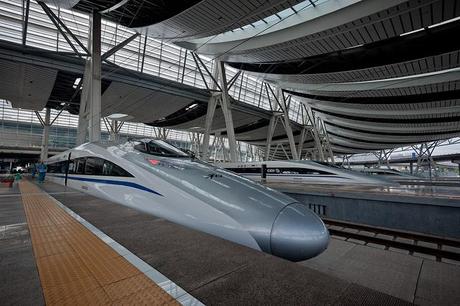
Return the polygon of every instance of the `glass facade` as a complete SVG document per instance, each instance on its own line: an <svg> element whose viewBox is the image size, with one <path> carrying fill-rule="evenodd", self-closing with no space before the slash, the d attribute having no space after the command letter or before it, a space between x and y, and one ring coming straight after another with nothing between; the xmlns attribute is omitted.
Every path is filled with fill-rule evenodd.
<svg viewBox="0 0 460 306"><path fill-rule="evenodd" d="M141 35L107 59L123 68L145 73L200 88L207 88L193 59L190 52L167 41L161 41ZM40 48L46 50L62 52L72 52L73 50L42 9L36 2L30 1L30 7L26 41L26 45ZM10 104L5 101L0 101L0 107L2 124L1 129L4 138L14 138L18 140L30 137L30 143L42 142L35 136L41 136L42 129L39 121L33 112L29 111L12 109ZM18 43L22 43L24 0L0 0L0 40ZM263 84L263 80L254 76L242 73L228 93L238 101L254 105L267 110L271 109L268 96ZM76 129L79 117L63 112L53 125L50 132L50 146L61 147L71 147L75 145ZM50 6L52 10L66 25L85 46L88 42L87 35L89 31L89 16L75 11L62 9ZM102 20L102 49L103 53L133 35L134 31L106 20ZM127 135L136 135L153 137L157 134L155 128L139 123L127 123L123 125L121 133ZM298 122L302 121L300 110L301 106L299 98L292 98L289 114L290 118ZM190 141L192 137L191 133L171 130L168 135L171 140L184 141ZM214 59L201 55L203 62L212 74ZM237 73L236 69L226 67L228 81ZM205 74L206 81L210 86L211 78ZM240 144L243 152L249 145ZM57 111L52 110L52 118L56 117ZM101 120L101 130L106 130L105 126ZM145 48L145 58L141 57Z"/></svg>
<svg viewBox="0 0 460 306"><path fill-rule="evenodd" d="M207 88L193 59L190 52L171 43L140 35L108 59L121 67L157 76L200 88ZM31 1L27 34L26 45L53 51L66 52L72 52L72 49L41 8L36 2ZM23 13L23 0L0 0L0 40L22 43ZM263 86L263 80L252 75L242 74L229 92L232 97L239 101L257 106L264 109L270 109L269 100ZM87 34L89 30L89 16L75 11L60 9L49 6L84 45L87 45ZM133 35L134 31L106 20L102 20L102 54L118 44ZM292 99L290 113L291 119L297 120L300 99ZM212 72L214 59L204 56L200 56L209 71ZM236 69L226 67L228 81L237 73ZM208 84L211 84L211 78L205 74L205 78ZM145 47L145 59L141 58Z"/></svg>

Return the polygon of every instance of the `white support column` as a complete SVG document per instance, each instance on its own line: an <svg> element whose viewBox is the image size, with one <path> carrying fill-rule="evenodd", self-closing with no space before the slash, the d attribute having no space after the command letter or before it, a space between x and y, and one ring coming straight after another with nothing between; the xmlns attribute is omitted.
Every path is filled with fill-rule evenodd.
<svg viewBox="0 0 460 306"><path fill-rule="evenodd" d="M76 145L80 145L86 142L86 138L88 127L88 117L89 95L91 91L90 88L91 84L90 80L91 76L91 65L89 60L87 60L85 66L85 71L83 77L80 101L79 111L79 115Z"/></svg>
<svg viewBox="0 0 460 306"><path fill-rule="evenodd" d="M306 138L307 132L307 127L303 126L301 132L299 142L297 150L299 159L303 158L302 157L303 146Z"/></svg>
<svg viewBox="0 0 460 306"><path fill-rule="evenodd" d="M218 97L215 95L217 94L213 94L208 102L206 118L205 125L205 129L203 137L203 142L201 148L201 154L200 158L206 161L208 159L210 135L214 116Z"/></svg>
<svg viewBox="0 0 460 306"><path fill-rule="evenodd" d="M230 159L231 162L237 162L237 148L233 122L231 109L230 105L230 101L227 88L227 83L224 62L219 62L218 67L219 71L222 91L221 106L225 121L227 134L227 138L229 143Z"/></svg>
<svg viewBox="0 0 460 306"><path fill-rule="evenodd" d="M265 159L267 162L270 158L270 153L273 135L275 130L276 125L278 116L277 117L274 113L270 119L269 125L268 128L266 144Z"/></svg>
<svg viewBox="0 0 460 306"><path fill-rule="evenodd" d="M41 147L40 160L43 161L48 158L49 137L49 132L51 124L50 123L50 108L46 108L45 118L43 124L42 144Z"/></svg>
<svg viewBox="0 0 460 306"><path fill-rule="evenodd" d="M120 123L116 120L111 120L111 122L109 125L110 130L109 139L111 141L118 141L119 137L119 132L121 127L121 123Z"/></svg>
<svg viewBox="0 0 460 306"><path fill-rule="evenodd" d="M325 158L321 141L320 139L318 130L316 124L316 120L312 111L311 110L310 106L307 104L303 104L303 121L304 125L310 127L310 131L315 143L315 146L316 152L312 151L310 152L311 158L312 160L318 159L321 161L325 161Z"/></svg>
<svg viewBox="0 0 460 306"><path fill-rule="evenodd" d="M289 108L286 102L286 100L283 92L281 88L278 88L278 100L282 107L284 121L284 125L286 133L287 134L290 148L292 157L292 159L297 160L299 160L299 155L298 155L294 137L293 134L289 117Z"/></svg>
<svg viewBox="0 0 460 306"><path fill-rule="evenodd" d="M101 15L97 12L93 11L91 19L92 24L91 27L91 33L92 37L91 42L91 87L89 111L89 141L91 142L100 141L101 137L101 130L100 126L101 118Z"/></svg>

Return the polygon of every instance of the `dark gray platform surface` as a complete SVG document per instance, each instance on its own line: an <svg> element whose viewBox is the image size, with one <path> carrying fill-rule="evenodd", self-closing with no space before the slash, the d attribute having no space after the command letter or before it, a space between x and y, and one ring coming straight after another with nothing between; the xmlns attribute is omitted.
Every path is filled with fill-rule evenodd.
<svg viewBox="0 0 460 306"><path fill-rule="evenodd" d="M22 199L16 186L13 188L7 188L2 185L0 188L0 305L44 305L43 296L28 229L22 204Z"/></svg>
<svg viewBox="0 0 460 306"><path fill-rule="evenodd" d="M397 249L384 250L384 246L371 244L366 246L360 241L345 241L334 238L325 252L317 257L301 263L303 265L330 275L375 289L414 303L421 305L459 305L460 297L460 262L448 261L451 263L436 262L434 257L422 254L409 255L408 251Z"/></svg>
<svg viewBox="0 0 460 306"><path fill-rule="evenodd" d="M408 302L391 296L315 270L298 264L293 263L202 233L172 223L134 210L50 183L41 186L58 200L101 230L204 303L209 304L236 305L240 304L255 305L340 305L404 305ZM55 192L70 191L67 193L55 193Z"/></svg>

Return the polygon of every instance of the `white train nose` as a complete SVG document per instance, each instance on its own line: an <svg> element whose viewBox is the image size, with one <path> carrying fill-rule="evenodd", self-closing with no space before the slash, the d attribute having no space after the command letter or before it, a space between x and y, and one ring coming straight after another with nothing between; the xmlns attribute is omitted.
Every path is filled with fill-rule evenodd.
<svg viewBox="0 0 460 306"><path fill-rule="evenodd" d="M271 253L276 256L284 258L293 261L299 261L314 257L322 252L326 249L329 242L329 234L327 229L321 219L314 213L304 205L299 203L295 203L287 206L281 211L275 220L271 234Z"/></svg>

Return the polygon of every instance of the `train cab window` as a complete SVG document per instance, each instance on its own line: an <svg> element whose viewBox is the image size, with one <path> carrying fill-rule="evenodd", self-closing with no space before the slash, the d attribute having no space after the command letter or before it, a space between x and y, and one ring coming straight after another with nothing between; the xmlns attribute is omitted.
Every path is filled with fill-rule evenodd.
<svg viewBox="0 0 460 306"><path fill-rule="evenodd" d="M105 160L103 166L102 174L108 176L130 177L133 177L133 175L132 175L117 165L109 161Z"/></svg>
<svg viewBox="0 0 460 306"><path fill-rule="evenodd" d="M187 153L166 142L161 140L152 140L148 142L141 142L134 146L135 149L144 153L160 156L169 157L191 157Z"/></svg>
<svg viewBox="0 0 460 306"><path fill-rule="evenodd" d="M47 172L50 173L55 173L55 168L56 168L55 164L48 164L46 165L47 169Z"/></svg>
<svg viewBox="0 0 460 306"><path fill-rule="evenodd" d="M92 157L87 157L86 160L85 170L85 174L90 175L102 175L103 173L103 168L104 160L100 158Z"/></svg>
<svg viewBox="0 0 460 306"><path fill-rule="evenodd" d="M60 161L62 162L58 162L47 164L47 172L50 173L65 173L66 167L66 162L64 161Z"/></svg>
<svg viewBox="0 0 460 306"><path fill-rule="evenodd" d="M68 169L69 169L68 172L70 174L74 174L75 172L75 164L74 160L69 160Z"/></svg>

